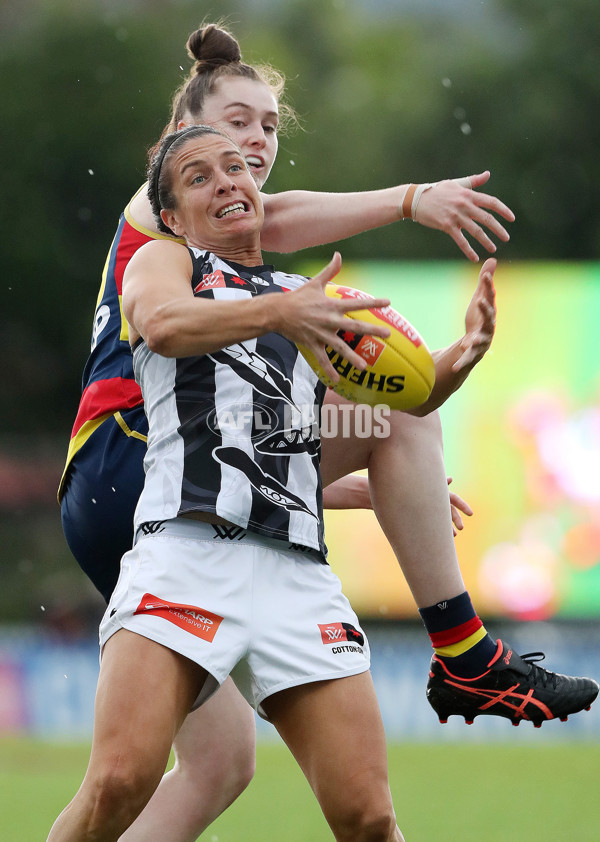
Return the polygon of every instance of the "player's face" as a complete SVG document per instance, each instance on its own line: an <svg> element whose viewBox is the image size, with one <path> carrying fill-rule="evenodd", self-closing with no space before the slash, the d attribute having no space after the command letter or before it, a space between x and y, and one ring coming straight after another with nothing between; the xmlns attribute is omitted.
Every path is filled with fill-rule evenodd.
<svg viewBox="0 0 600 842"><path fill-rule="evenodd" d="M216 83L214 93L206 98L201 115L188 115L182 124L200 122L214 126L227 133L240 147L256 183L260 189L266 181L276 157L278 148L277 129L279 121L278 106L276 99L267 85L262 82L238 77L224 77Z"/></svg>
<svg viewBox="0 0 600 842"><path fill-rule="evenodd" d="M169 161L172 180L172 189L177 201L177 209L173 211L163 211L164 222L179 236L185 237L188 244L220 253L232 244L245 248L259 242L263 219L263 209L258 189L241 152L229 138L210 134L199 137L192 137L176 149Z"/></svg>

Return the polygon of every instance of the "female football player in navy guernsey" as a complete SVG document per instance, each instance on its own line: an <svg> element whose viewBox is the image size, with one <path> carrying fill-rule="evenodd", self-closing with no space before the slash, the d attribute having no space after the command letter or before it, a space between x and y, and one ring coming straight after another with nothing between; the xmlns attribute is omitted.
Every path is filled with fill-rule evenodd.
<svg viewBox="0 0 600 842"><path fill-rule="evenodd" d="M142 487L147 428L140 390L134 380L127 325L120 312L121 283L126 264L141 244L161 238L144 191L139 191L123 214L105 269L96 312L91 355L84 374L84 390L73 432L60 493L65 534L76 558L108 602L118 575L120 556L131 546L133 512ZM460 526L447 494L439 419L435 411L423 419L393 412L389 439L326 439L322 451L322 467L327 483L323 503L329 507L371 506L371 494L376 513L398 558L441 660L451 659L458 674L479 672L495 648L472 608L461 577L452 538L451 515ZM495 198L476 193L457 182L447 181L434 186L413 185L360 194L313 194L299 191L263 197L266 216L261 242L271 250L287 251L341 238L407 216L449 233L469 258L477 257L462 233L463 228L489 250L495 249L480 225L485 225L503 241L509 236L486 208L512 220L512 213ZM194 839L244 788L254 772L254 727L251 711L228 679L216 697L187 719L175 739L176 765L162 782L147 808L122 838L128 842L167 837L174 842ZM282 80L267 69L257 70L241 62L237 42L221 29L209 26L192 34L187 46L197 61L190 78L175 97L169 130L200 120L220 125L239 141L258 186L264 183L276 154ZM484 275L467 314L467 331L460 345L462 371L448 380L454 389L486 350L492 338L494 314L492 280ZM370 495L362 478L345 475L368 466ZM489 174L471 177L473 187L485 183ZM223 529L220 540L227 542L231 533ZM328 392L327 401L343 402ZM439 601L447 606L440 616Z"/></svg>

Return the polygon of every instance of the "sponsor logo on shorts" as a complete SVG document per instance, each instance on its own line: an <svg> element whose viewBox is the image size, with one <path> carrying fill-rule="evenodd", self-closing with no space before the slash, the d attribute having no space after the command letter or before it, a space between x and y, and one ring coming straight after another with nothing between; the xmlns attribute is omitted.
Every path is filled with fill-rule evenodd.
<svg viewBox="0 0 600 842"><path fill-rule="evenodd" d="M361 648L365 643L364 635L351 624L343 622L318 624L321 634L323 644L336 644L345 641L356 644ZM349 647L336 647L341 651L357 651Z"/></svg>
<svg viewBox="0 0 600 842"><path fill-rule="evenodd" d="M233 540L241 541L247 534L246 530L238 526L231 526L216 524L211 524L215 533L214 538L217 539L235 541Z"/></svg>
<svg viewBox="0 0 600 842"><path fill-rule="evenodd" d="M169 602L146 592L133 615L149 615L162 618L171 622L186 631L208 642L212 642L223 619L224 618L197 606Z"/></svg>
<svg viewBox="0 0 600 842"><path fill-rule="evenodd" d="M153 535L164 531L164 525L165 521L150 521L141 523L137 529L137 534L149 535Z"/></svg>

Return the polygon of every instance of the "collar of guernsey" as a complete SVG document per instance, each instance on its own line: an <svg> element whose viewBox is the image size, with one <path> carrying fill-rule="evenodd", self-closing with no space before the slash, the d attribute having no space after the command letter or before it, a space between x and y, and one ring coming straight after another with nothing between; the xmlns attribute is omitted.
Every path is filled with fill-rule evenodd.
<svg viewBox="0 0 600 842"><path fill-rule="evenodd" d="M140 389L134 378L128 327L122 308L122 283L125 267L135 252L144 244L154 239L173 239L153 231L136 222L131 213L131 204L138 195L147 188L145 184L134 195L121 215L104 267L93 320L90 353L83 372L81 398L70 438L65 466L58 489L59 503L63 495L68 468L78 451L88 443L93 447L93 435L101 425L114 419L126 435L145 440L145 436L129 428L120 414L143 403Z"/></svg>

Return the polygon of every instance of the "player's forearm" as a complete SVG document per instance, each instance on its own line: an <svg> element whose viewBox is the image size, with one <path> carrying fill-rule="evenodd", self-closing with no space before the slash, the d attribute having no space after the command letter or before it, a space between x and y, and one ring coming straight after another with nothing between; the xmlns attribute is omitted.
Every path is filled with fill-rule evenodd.
<svg viewBox="0 0 600 842"><path fill-rule="evenodd" d="M402 185L380 190L351 193L322 193L296 190L270 195L263 195L265 210L265 222L261 237L261 248L270 251L284 253L346 239L359 233L389 224L402 218L400 207L408 186Z"/></svg>
<svg viewBox="0 0 600 842"><path fill-rule="evenodd" d="M332 510L363 509L371 509L372 505L367 478L362 476L352 475L347 475L325 487L323 491L323 508Z"/></svg>
<svg viewBox="0 0 600 842"><path fill-rule="evenodd" d="M264 295L241 301L223 301L195 299L177 299L163 304L147 315L137 329L151 350L163 356L177 358L211 353L233 344L263 335L273 329L272 309L267 300L270 296Z"/></svg>
<svg viewBox="0 0 600 842"><path fill-rule="evenodd" d="M462 356L461 339L447 348L431 352L435 365L435 384L427 401L409 412L414 415L422 417L439 408L453 393L459 389L466 379L478 360L474 360L471 364L465 366L458 371L453 371L453 366Z"/></svg>

